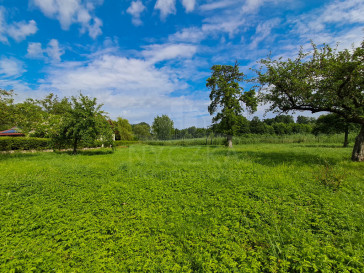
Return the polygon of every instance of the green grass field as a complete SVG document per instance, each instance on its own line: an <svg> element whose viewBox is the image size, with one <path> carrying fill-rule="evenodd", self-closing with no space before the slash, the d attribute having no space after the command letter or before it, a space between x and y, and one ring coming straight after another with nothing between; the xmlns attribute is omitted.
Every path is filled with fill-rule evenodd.
<svg viewBox="0 0 364 273"><path fill-rule="evenodd" d="M214 146L195 146L191 147L134 145L111 153L107 150L90 151L74 156L64 153L0 154L0 272L364 272L364 164L350 161L351 148L341 148L340 144L302 144L252 144L236 146L232 149Z"/></svg>

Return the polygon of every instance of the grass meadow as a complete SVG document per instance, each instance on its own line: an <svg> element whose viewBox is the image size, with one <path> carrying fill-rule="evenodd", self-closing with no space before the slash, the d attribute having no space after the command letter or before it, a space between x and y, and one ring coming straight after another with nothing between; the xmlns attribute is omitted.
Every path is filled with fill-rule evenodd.
<svg viewBox="0 0 364 273"><path fill-rule="evenodd" d="M113 153L108 150L85 151L75 156L65 153L28 153L0 154L0 272L364 272L364 164L350 161L351 148L342 148L340 144L300 143L282 144L254 144L238 145L231 149L219 146L159 146L133 145L127 148L119 148Z"/></svg>

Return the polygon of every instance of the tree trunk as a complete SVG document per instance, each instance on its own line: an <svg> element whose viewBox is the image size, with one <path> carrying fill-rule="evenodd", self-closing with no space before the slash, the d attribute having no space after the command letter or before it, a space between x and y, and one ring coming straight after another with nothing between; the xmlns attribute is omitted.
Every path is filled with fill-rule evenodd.
<svg viewBox="0 0 364 273"><path fill-rule="evenodd" d="M348 140L349 130L349 126L348 122L345 126L345 135L343 147L348 147L348 142L349 144Z"/></svg>
<svg viewBox="0 0 364 273"><path fill-rule="evenodd" d="M359 135L356 138L356 139L352 154L352 160L355 161L364 161L364 123L363 125L362 123L361 128Z"/></svg>
<svg viewBox="0 0 364 273"><path fill-rule="evenodd" d="M227 146L228 148L232 148L233 147L232 140L233 136L231 135L227 135Z"/></svg>
<svg viewBox="0 0 364 273"><path fill-rule="evenodd" d="M78 141L77 137L74 141L73 148L73 153L74 155L77 154L77 147Z"/></svg>

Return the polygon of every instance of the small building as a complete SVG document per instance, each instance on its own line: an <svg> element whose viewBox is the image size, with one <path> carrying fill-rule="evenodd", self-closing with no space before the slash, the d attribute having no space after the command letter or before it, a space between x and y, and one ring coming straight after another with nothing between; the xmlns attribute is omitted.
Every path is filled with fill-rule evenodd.
<svg viewBox="0 0 364 273"><path fill-rule="evenodd" d="M1 136L5 136L18 137L25 136L18 127L12 127L12 128L7 130L1 131L0 132L0 138Z"/></svg>

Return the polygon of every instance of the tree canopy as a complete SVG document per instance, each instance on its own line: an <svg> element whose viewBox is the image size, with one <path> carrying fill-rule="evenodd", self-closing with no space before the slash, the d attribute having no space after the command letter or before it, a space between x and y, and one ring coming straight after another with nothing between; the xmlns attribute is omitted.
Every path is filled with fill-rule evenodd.
<svg viewBox="0 0 364 273"><path fill-rule="evenodd" d="M352 155L352 159L356 161L364 161L364 40L360 47L349 50L338 51L325 44L321 49L312 43L312 52L304 52L301 50L296 58L285 60L281 59L273 60L270 57L261 61L263 67L258 73L258 80L262 87L261 92L262 101L270 103L270 110L276 111L287 112L291 110L310 111L313 113L318 112L329 112L334 113L342 117L347 121L360 124L362 128L356 140Z"/></svg>
<svg viewBox="0 0 364 273"><path fill-rule="evenodd" d="M239 72L239 67L237 61L234 66L228 65L215 65L211 67L212 75L207 80L206 87L211 90L210 97L211 103L208 108L210 115L215 115L212 120L214 131L227 135L228 146L232 148L232 136L236 134L238 127L242 122L241 115L243 111L242 102L245 103L246 107L250 112L254 112L257 106L257 102L255 98L255 91L254 89L244 92L243 88L238 84L245 79L244 73Z"/></svg>
<svg viewBox="0 0 364 273"><path fill-rule="evenodd" d="M172 120L166 115L161 115L163 116L159 116L155 117L152 126L153 133L158 139L162 140L165 140L170 139L173 133L174 129L174 124Z"/></svg>

